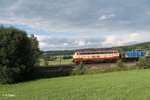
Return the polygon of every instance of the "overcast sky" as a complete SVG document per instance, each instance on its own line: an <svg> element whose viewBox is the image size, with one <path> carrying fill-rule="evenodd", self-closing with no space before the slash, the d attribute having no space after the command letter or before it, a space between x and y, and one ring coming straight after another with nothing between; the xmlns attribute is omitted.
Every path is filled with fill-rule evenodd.
<svg viewBox="0 0 150 100"><path fill-rule="evenodd" d="M126 45L143 42L150 41L150 0L0 0L0 23L7 27L9 26L13 26L25 31L29 34L34 34L38 38L41 50L64 50L68 49L89 48L93 48L110 47L115 46Z"/></svg>

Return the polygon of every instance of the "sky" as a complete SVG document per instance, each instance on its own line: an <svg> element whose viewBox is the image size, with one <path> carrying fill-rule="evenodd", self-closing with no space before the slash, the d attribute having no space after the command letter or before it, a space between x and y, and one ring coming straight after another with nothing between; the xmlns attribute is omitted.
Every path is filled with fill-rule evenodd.
<svg viewBox="0 0 150 100"><path fill-rule="evenodd" d="M25 31L29 34L27 35L33 34L36 36L39 42L39 46L41 50L70 50L74 49L93 48L103 48L108 47L128 45L138 43L150 41L150 0L0 0L0 23L6 27L12 26Z"/></svg>

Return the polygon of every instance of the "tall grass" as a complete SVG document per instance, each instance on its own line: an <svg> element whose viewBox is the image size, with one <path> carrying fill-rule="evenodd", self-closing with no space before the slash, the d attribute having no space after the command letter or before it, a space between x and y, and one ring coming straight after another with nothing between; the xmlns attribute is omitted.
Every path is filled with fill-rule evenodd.
<svg viewBox="0 0 150 100"><path fill-rule="evenodd" d="M116 64L116 66L117 66L119 70L125 70L126 68L126 67L122 62L121 60L118 60Z"/></svg>
<svg viewBox="0 0 150 100"><path fill-rule="evenodd" d="M82 61L77 68L73 69L71 74L74 75L88 74L103 73L112 72L116 71L120 71L131 70L138 69L138 66L135 64L129 64L127 65L123 64L120 60L118 61L116 62L118 63L108 66L98 66L100 67L96 66L97 67L94 66L90 67L86 67L86 65L82 64ZM83 66L85 67L82 67Z"/></svg>

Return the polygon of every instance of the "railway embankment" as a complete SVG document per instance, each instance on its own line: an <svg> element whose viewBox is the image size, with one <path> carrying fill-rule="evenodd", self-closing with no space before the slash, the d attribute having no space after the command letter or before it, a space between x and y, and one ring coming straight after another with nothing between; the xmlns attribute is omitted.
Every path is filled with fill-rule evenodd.
<svg viewBox="0 0 150 100"><path fill-rule="evenodd" d="M76 65L77 64L71 64L67 65L59 65L43 66L38 68L38 72L39 71L41 75L38 76L41 78L55 77L59 77L64 76L76 75L80 74L81 66L80 64ZM137 68L136 63L138 62L123 62L125 63L121 63L126 67L122 68L118 68L120 67L116 64L118 63L98 63L88 64L84 64L82 65L85 70L83 74L89 74L100 73L109 72L121 70L129 70Z"/></svg>

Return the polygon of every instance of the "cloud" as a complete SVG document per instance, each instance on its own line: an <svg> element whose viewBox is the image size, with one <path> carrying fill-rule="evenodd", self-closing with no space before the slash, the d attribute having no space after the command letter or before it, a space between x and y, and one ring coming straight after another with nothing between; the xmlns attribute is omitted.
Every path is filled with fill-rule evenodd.
<svg viewBox="0 0 150 100"><path fill-rule="evenodd" d="M150 15L150 11L147 11L146 14L149 15Z"/></svg>
<svg viewBox="0 0 150 100"><path fill-rule="evenodd" d="M142 35L138 33L126 33L128 34L124 34L120 36L121 35L108 35L102 43L102 46L105 47L121 46L125 45L129 45L137 43L145 42L149 41L150 38L144 38L147 37L149 34Z"/></svg>
<svg viewBox="0 0 150 100"><path fill-rule="evenodd" d="M79 47L80 46L85 46L86 45L85 41L76 41Z"/></svg>
<svg viewBox="0 0 150 100"><path fill-rule="evenodd" d="M109 47L122 45L125 43L123 42L121 37L119 38L120 37L113 35L109 35L111 36L107 36L104 42L102 42L103 47Z"/></svg>
<svg viewBox="0 0 150 100"><path fill-rule="evenodd" d="M138 33L134 33L130 35L130 37L135 38L139 36L139 34Z"/></svg>
<svg viewBox="0 0 150 100"><path fill-rule="evenodd" d="M36 34L40 42L40 48L44 50L53 49L66 49L85 48L100 47L108 45L109 46L118 45L122 45L133 42L138 42L145 41L149 40L148 36L150 29L150 19L149 15L150 9L150 1L146 0L125 0L121 1L115 0L73 0L74 1L66 0L48 0L44 1L38 0L0 0L0 24L11 25L27 31L30 34Z"/></svg>
<svg viewBox="0 0 150 100"><path fill-rule="evenodd" d="M101 16L100 19L100 20L104 20L109 19L116 16L117 15L113 14L106 15L105 14Z"/></svg>
<svg viewBox="0 0 150 100"><path fill-rule="evenodd" d="M146 42L150 40L149 34L142 35L138 33L125 33L127 34L118 35L120 34L116 35L115 34L113 35L107 35L103 37L98 36L96 37L73 37L67 38L69 37L54 37L47 35L36 35L36 36L40 43L40 48L43 50L70 50L74 49L91 48L97 48L118 46L129 45L142 42ZM148 38L145 38L146 37Z"/></svg>
<svg viewBox="0 0 150 100"><path fill-rule="evenodd" d="M43 50L62 50L73 49L90 48L94 48L101 47L101 42L104 41L104 38L96 37L98 38L81 37L83 38L79 37L69 37L71 38L63 37L54 37L46 35L35 35L40 43L40 48Z"/></svg>
<svg viewBox="0 0 150 100"><path fill-rule="evenodd" d="M43 49L46 49L49 44L48 44L44 42L39 42L39 47Z"/></svg>
<svg viewBox="0 0 150 100"><path fill-rule="evenodd" d="M92 32L94 28L97 33L104 29L105 28L107 28L108 32L110 30L117 31L119 28L120 30L124 27L128 28L129 31L132 28L126 24L118 23L122 21L129 21L133 24L132 29L138 29L136 28L139 27L138 30L142 29L142 28L147 25L141 25L139 21L137 20L142 19L143 21L148 19L144 19L144 16L139 16L143 13L149 11L149 8L148 1L144 0L142 1L136 0L136 4L135 5L135 0L131 1L126 0L124 1L119 1L115 0L111 1L106 0L106 1L101 0L97 1L83 0L82 1L78 0L71 1L67 0L58 0L56 1L50 0L43 2L40 1L42 0L17 0L14 2L9 1L11 0L2 0L0 3L1 12L0 15L3 20L0 21L1 23L18 24L24 24L36 29L42 28L43 29L47 31L68 32L76 32L74 31L81 32ZM99 19L103 20L110 19L112 18L114 19L104 22L100 22ZM129 9L131 10L126 10ZM137 13L140 12L142 13Z"/></svg>
<svg viewBox="0 0 150 100"><path fill-rule="evenodd" d="M103 15L99 18L102 20L103 20L107 19L106 15Z"/></svg>

